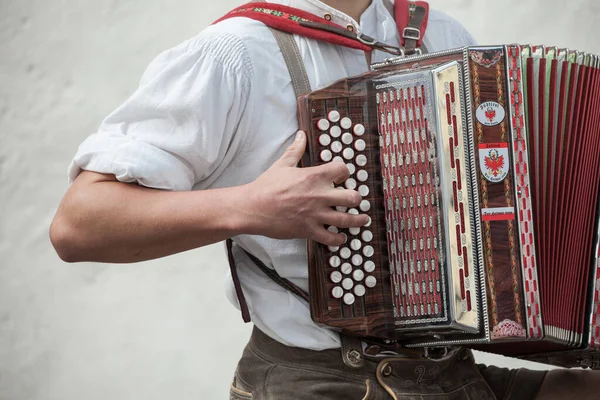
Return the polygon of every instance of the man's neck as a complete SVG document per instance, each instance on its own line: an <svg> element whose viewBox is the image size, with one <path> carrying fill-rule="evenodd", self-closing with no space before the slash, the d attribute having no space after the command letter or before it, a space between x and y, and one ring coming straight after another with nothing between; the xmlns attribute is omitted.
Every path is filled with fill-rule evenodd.
<svg viewBox="0 0 600 400"><path fill-rule="evenodd" d="M320 0L324 3L352 17L355 21L360 22L360 18L363 13L369 6L372 0Z"/></svg>

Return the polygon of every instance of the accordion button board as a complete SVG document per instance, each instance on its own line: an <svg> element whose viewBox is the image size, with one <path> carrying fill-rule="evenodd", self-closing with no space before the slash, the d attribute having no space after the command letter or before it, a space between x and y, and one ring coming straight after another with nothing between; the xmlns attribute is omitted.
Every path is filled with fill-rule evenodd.
<svg viewBox="0 0 600 400"><path fill-rule="evenodd" d="M311 139L305 164L316 165L332 162L345 162L351 175L339 188L358 191L363 199L357 208L336 207L337 211L368 215L371 221L362 228L343 229L328 227L331 231L344 233L348 239L341 247L326 247L316 243L310 243L311 264L318 264L319 273L311 281L311 292L322 291L321 301L313 301L313 317L321 322L343 329L348 323L365 335L397 338L399 332L410 334L424 328L429 331L475 332L478 327L478 304L470 217L467 206L469 178L466 166L461 164L464 157L463 112L460 106L461 65L451 63L432 72L412 74L405 79L374 81L365 86L362 94L328 98L324 96L310 102L305 129ZM445 119L437 119L433 113L438 92L448 101ZM371 102L366 101L368 92L377 100ZM377 320L382 321L383 328L369 329L378 325ZM453 222L452 226L446 223L449 217Z"/></svg>

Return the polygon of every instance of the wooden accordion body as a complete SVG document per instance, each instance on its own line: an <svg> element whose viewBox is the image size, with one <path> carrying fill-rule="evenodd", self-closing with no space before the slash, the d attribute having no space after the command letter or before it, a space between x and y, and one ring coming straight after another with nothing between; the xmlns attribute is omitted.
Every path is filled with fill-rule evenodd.
<svg viewBox="0 0 600 400"><path fill-rule="evenodd" d="M309 272L312 318L317 322L353 335L396 340L408 347L430 347L458 345L565 366L600 367L600 274L598 254L600 159L600 59L594 55L553 48L514 45L468 48L408 58L398 58L373 67L370 73L340 81L299 99L300 127L308 133L309 145L302 165L318 165L336 160L346 162L352 177L340 186L360 191L364 201L355 209L338 211L369 214L372 222L360 229L327 228L345 233L348 239L339 249L309 242Z"/></svg>

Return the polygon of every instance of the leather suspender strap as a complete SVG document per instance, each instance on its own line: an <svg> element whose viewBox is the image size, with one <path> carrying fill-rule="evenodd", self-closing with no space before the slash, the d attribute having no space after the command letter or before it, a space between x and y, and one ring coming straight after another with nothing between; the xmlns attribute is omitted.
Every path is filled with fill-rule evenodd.
<svg viewBox="0 0 600 400"><path fill-rule="evenodd" d="M269 27L277 42L289 72L294 91L296 97L309 93L311 89L307 73L297 45L293 36L287 29L283 31L275 28L271 23L263 22ZM233 253L233 239L227 239L226 245L232 278L244 322L250 322L250 312L241 286ZM268 267L259 259L244 250L248 257L269 277L281 286L308 302L309 295L289 280L281 277L274 269ZM323 29L340 37L344 37L349 40L357 41L356 34L353 40L351 32L323 19L326 23L317 22L308 20L297 22L307 28ZM269 11L264 0L258 0L254 2L241 7L235 10L252 8L263 11L254 11L252 15L230 13L228 17L239 16L246 16L253 18L258 15L269 15L265 11ZM423 20L427 15L427 10L416 12L420 8L417 6L412 16L408 19L408 23L403 31L410 27L423 26ZM350 356L345 362L349 364L355 364L355 368L362 365L362 359ZM394 16L394 5L388 0L384 0L387 9ZM398 6L409 5L403 0L396 0L396 19L398 19ZM414 38L407 44L414 47L423 39L419 34L419 39ZM359 343L343 343L343 347L351 347L356 351ZM345 354L357 354L348 350ZM368 51L376 47L367 46ZM292 18L289 14L286 18Z"/></svg>
<svg viewBox="0 0 600 400"><path fill-rule="evenodd" d="M292 35L273 28L269 27L276 40L288 69L296 98L311 91L310 82L297 45ZM233 253L233 247L234 243L232 239L227 239L226 246L231 274L236 294L240 307L243 320L247 323L251 321L249 309L239 278L237 271L237 267ZM261 271L278 284L306 301L309 302L309 295L297 286L287 279L281 277L275 270L268 267L259 259L250 253L244 250L247 256L258 266ZM257 4L265 0L257 0Z"/></svg>
<svg viewBox="0 0 600 400"><path fill-rule="evenodd" d="M226 239L226 246L229 264L233 282L243 319L246 324L251 321L249 309L241 286L233 253L233 239Z"/></svg>
<svg viewBox="0 0 600 400"><path fill-rule="evenodd" d="M281 50L284 59L291 77L291 81L295 92L296 98L311 92L310 82L305 68L303 64L299 49L294 39L293 35L280 31L276 29L270 28Z"/></svg>

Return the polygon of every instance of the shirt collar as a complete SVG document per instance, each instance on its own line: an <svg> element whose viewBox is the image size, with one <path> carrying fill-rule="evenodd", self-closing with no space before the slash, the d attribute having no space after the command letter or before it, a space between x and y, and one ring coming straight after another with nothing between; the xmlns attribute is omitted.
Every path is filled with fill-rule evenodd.
<svg viewBox="0 0 600 400"><path fill-rule="evenodd" d="M337 24L346 28L357 32L357 33L361 31L361 24L346 14L318 0L268 0L272 3L282 4L291 7L297 8L307 12L309 12L319 17L328 19ZM386 8L382 3L383 0L373 0L363 14L363 17L368 14L379 13L379 8Z"/></svg>

